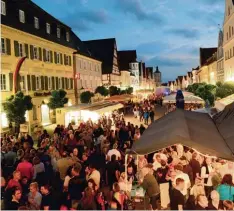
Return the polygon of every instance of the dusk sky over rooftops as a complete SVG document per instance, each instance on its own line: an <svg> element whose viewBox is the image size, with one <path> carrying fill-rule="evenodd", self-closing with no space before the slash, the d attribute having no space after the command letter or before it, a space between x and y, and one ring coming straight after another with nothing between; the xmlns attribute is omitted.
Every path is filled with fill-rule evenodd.
<svg viewBox="0 0 234 211"><path fill-rule="evenodd" d="M32 0L43 9L72 28L81 40L85 40L109 38L116 37L118 50L128 50L137 49L138 62L142 60L146 62L146 66L158 66L163 75L163 81L173 80L179 75L184 75L194 67L199 66L199 47L217 47L219 27L218 24L222 27L224 16L224 0L50 0Z"/></svg>

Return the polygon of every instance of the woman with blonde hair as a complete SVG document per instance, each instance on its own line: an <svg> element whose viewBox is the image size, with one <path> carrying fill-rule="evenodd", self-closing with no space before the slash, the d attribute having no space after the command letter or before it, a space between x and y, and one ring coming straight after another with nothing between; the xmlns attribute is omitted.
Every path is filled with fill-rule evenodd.
<svg viewBox="0 0 234 211"><path fill-rule="evenodd" d="M43 196L39 193L38 188L38 183L36 182L34 182L30 184L30 193L28 194L28 198L29 206L30 210L40 210L41 203L42 197Z"/></svg>
<svg viewBox="0 0 234 211"><path fill-rule="evenodd" d="M129 181L128 182L125 172L122 172L118 181L118 184L120 188L120 190L124 191L129 195L131 191L132 187L132 179L131 177Z"/></svg>

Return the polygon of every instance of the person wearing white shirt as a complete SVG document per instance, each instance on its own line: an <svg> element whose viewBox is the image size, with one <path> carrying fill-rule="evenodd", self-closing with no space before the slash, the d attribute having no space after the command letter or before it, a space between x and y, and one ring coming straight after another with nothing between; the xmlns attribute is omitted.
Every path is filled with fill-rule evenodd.
<svg viewBox="0 0 234 211"><path fill-rule="evenodd" d="M109 150L107 154L107 157L109 161L111 157L114 153L116 156L116 160L120 160L121 159L121 155L119 151L117 149L118 145L116 144L114 144L113 149Z"/></svg>
<svg viewBox="0 0 234 211"><path fill-rule="evenodd" d="M160 154L156 154L153 165L153 170L156 171L157 169L161 167L161 158Z"/></svg>
<svg viewBox="0 0 234 211"><path fill-rule="evenodd" d="M184 180L184 185L185 183L183 191L180 192L185 196L189 195L188 194L188 189L190 188L191 184L188 174L184 173L183 172L183 166L179 164L174 167L176 174L175 178L173 180L173 185L175 188L176 184L175 182L177 178L180 178Z"/></svg>
<svg viewBox="0 0 234 211"><path fill-rule="evenodd" d="M101 178L100 173L98 170L96 170L94 166L90 164L89 167L89 169L86 169L86 180L89 181L87 180L93 179L93 180L99 189L100 185L100 176Z"/></svg>
<svg viewBox="0 0 234 211"><path fill-rule="evenodd" d="M209 197L212 190L212 176L214 175L214 171L212 166L211 163L211 158L209 157L208 156L205 160L205 164L201 169L201 178L205 179L204 180L204 184L206 193L206 195Z"/></svg>

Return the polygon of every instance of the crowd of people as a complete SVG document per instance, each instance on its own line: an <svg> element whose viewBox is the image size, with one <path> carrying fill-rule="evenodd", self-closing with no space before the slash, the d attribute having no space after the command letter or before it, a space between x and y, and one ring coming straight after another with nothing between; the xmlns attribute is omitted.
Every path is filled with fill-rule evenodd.
<svg viewBox="0 0 234 211"><path fill-rule="evenodd" d="M22 134L16 138L6 134L1 140L1 209L15 210L113 210L134 209L136 205L131 193L132 187L136 185L144 189L149 200L149 208L154 210L162 208L162 197L166 197L161 191L161 184L167 184L169 188L168 195L169 201L165 209L180 210L184 209L193 210L211 209L216 210L221 209L232 210L234 197L234 164L229 162L202 155L193 150L181 145L172 146L152 154L144 156L138 156L126 153L145 131L144 123L139 126L125 121L124 115L115 112L110 116L103 116L95 123L90 119L86 122L81 122L77 130L70 124L66 127L58 124L51 136L45 131L37 133L37 140L33 140L31 136L26 133ZM133 111L135 117L142 121L146 111L152 123L155 119L150 117L150 113L153 109L153 101L146 100L140 104L134 104ZM145 120L145 124L149 123Z"/></svg>

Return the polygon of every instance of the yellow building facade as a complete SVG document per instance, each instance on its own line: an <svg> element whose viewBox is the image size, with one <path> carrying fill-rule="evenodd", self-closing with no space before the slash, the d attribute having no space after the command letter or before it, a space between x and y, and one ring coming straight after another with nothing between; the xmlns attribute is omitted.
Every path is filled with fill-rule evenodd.
<svg viewBox="0 0 234 211"><path fill-rule="evenodd" d="M26 56L27 57L22 64L19 73L19 84L16 85L18 90L20 90L25 94L29 94L32 98L33 105L34 105L32 110L28 112L28 119L32 128L36 125L47 124L51 123L51 116L52 114L47 105L52 90L65 89L69 100L68 104L71 105L75 103L73 72L73 55L74 49L62 45L22 31L1 24L1 39L2 44L1 61L1 100L3 102L14 93L14 82L13 77L20 59ZM1 109L1 131L4 131L8 126L5 113Z"/></svg>

